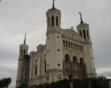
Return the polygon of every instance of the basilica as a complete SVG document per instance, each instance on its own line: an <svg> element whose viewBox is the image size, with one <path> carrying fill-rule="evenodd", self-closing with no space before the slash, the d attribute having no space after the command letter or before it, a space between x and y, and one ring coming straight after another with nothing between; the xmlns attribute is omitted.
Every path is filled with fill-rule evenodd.
<svg viewBox="0 0 111 88"><path fill-rule="evenodd" d="M87 23L83 22L82 18L82 14L80 12L80 24L77 25L77 31L76 31L72 28L67 29L61 28L61 12L59 9L55 8L54 1L53 2L53 6L46 12L47 26L46 39L46 43L45 45L41 44L37 46L37 51L34 51L28 52L29 47L26 43L26 37L25 35L24 43L19 46L18 68L17 71L16 87L20 87L22 84L26 84L29 86L44 84L46 83L50 84L50 83L65 79L71 79L69 78L76 79L84 79L96 77L96 73L94 59L92 47L92 42L91 42L89 26Z"/></svg>

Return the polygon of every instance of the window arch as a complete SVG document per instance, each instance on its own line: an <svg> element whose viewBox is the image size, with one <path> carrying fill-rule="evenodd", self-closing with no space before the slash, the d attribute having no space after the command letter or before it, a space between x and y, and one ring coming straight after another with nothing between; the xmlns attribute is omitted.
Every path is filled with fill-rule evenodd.
<svg viewBox="0 0 111 88"><path fill-rule="evenodd" d="M79 74L78 75L79 70L77 61L77 57L76 56L72 56L74 57L71 59L73 59L72 68L72 72L73 78L78 78Z"/></svg>
<svg viewBox="0 0 111 88"><path fill-rule="evenodd" d="M84 60L81 56L80 60L80 64L84 64Z"/></svg>
<svg viewBox="0 0 111 88"><path fill-rule="evenodd" d="M86 65L84 62L84 60L81 56L80 61L79 68L80 78L81 79L86 79L87 78Z"/></svg>
<svg viewBox="0 0 111 88"><path fill-rule="evenodd" d="M65 62L68 62L66 63L70 62L70 57L67 53L65 56Z"/></svg>
<svg viewBox="0 0 111 88"><path fill-rule="evenodd" d="M75 56L73 56L73 63L76 63L77 61L77 57Z"/></svg>
<svg viewBox="0 0 111 88"><path fill-rule="evenodd" d="M54 16L52 16L52 26L54 26Z"/></svg>
<svg viewBox="0 0 111 88"><path fill-rule="evenodd" d="M71 70L71 64L70 57L67 53L64 57L65 59L63 62L63 73L65 78L69 78L69 77Z"/></svg>

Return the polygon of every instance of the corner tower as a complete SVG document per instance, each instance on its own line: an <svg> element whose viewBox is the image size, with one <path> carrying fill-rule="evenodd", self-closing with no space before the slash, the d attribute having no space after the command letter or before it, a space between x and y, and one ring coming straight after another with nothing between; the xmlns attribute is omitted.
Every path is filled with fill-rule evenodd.
<svg viewBox="0 0 111 88"><path fill-rule="evenodd" d="M24 43L20 45L19 50L19 59L23 59L24 57L24 55L28 55L28 49L29 47L26 43L26 34L25 32Z"/></svg>
<svg viewBox="0 0 111 88"><path fill-rule="evenodd" d="M19 49L19 53L18 64L17 75L16 84L16 88L20 87L22 85L27 85L29 74L29 62L28 49L29 47L26 43L26 35L25 33L24 43L20 45Z"/></svg>
<svg viewBox="0 0 111 88"><path fill-rule="evenodd" d="M46 61L47 67L46 65L47 72L46 70L47 74L47 81L48 79L49 83L54 82L60 80L64 79L63 78L63 74L62 69L63 71L62 60L62 43L61 28L61 11L55 8L54 1L54 0L53 1L53 5L51 9L50 9L46 12L47 26L47 30L46 37L47 35L46 46L46 50L47 54L46 57Z"/></svg>
<svg viewBox="0 0 111 88"><path fill-rule="evenodd" d="M46 12L47 26L47 31L50 30L59 29L61 26L61 11L55 8L54 0L53 1L53 5L51 9L50 9Z"/></svg>
<svg viewBox="0 0 111 88"><path fill-rule="evenodd" d="M87 67L86 65L87 69L87 74L88 78L91 78L96 77L96 73L94 59L93 51L92 47L92 43L90 38L89 25L89 24L84 23L82 18L82 14L80 12L79 15L80 13L80 18L81 22L80 23L77 27L77 29L81 37L84 41L84 44L85 48L84 46L85 50L84 52L85 52L86 59L86 63Z"/></svg>
<svg viewBox="0 0 111 88"><path fill-rule="evenodd" d="M82 17L82 15L79 11L80 17L80 23L77 27L77 29L81 37L84 39L86 43L90 43L91 45L91 42L89 30L89 24L84 23Z"/></svg>

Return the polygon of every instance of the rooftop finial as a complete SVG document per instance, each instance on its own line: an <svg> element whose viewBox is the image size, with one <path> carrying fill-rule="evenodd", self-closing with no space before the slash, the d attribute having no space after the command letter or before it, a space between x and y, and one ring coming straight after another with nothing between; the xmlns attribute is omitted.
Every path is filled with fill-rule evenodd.
<svg viewBox="0 0 111 88"><path fill-rule="evenodd" d="M82 17L82 13L80 12L79 11L81 23L82 25L84 23Z"/></svg>
<svg viewBox="0 0 111 88"><path fill-rule="evenodd" d="M51 8L55 8L55 2L54 4L55 0L53 0L53 7Z"/></svg>
<svg viewBox="0 0 111 88"><path fill-rule="evenodd" d="M24 41L24 46L26 43L26 32L25 34Z"/></svg>

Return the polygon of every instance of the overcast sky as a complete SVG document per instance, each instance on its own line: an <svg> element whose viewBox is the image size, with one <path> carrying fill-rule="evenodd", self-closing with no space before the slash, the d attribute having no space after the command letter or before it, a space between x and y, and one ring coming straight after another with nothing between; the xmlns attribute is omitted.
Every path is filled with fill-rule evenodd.
<svg viewBox="0 0 111 88"><path fill-rule="evenodd" d="M0 3L0 79L6 77L11 77L13 81L12 81L10 88L14 88L15 84L16 75L17 67L17 63L19 51L18 52L19 46L22 42L23 43L24 34L26 31L27 35L27 44L30 46L29 51L35 51L38 44L45 44L46 37L45 32L46 34L46 11L50 8L52 7L52 0L2 0ZM90 31L91 37L93 44L93 48L97 73L100 75L103 75L110 78L111 76L111 0L56 0L56 8L60 9L62 13L62 28L71 28L72 25L76 31L76 27L80 22L78 12L82 12L84 21L90 25Z"/></svg>

